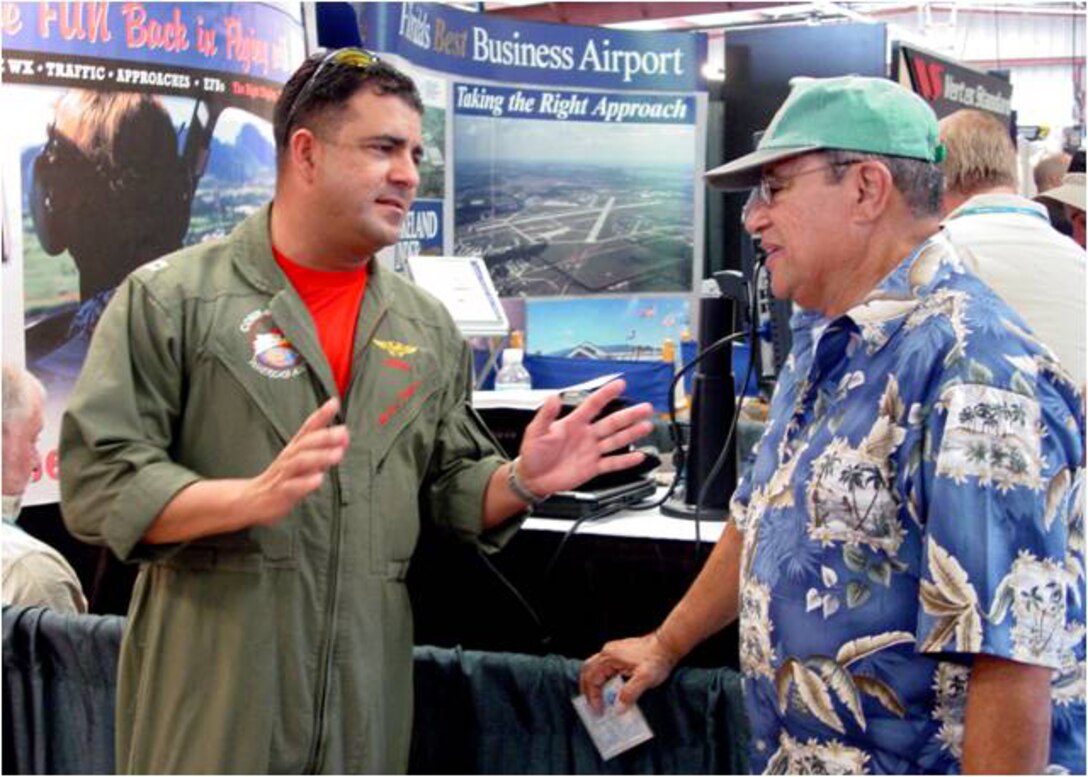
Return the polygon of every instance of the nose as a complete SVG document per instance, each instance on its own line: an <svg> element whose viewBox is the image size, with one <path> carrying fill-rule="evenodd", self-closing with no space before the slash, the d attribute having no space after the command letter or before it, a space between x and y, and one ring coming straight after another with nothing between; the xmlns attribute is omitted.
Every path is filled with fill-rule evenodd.
<svg viewBox="0 0 1088 777"><path fill-rule="evenodd" d="M742 212L742 223L745 230L751 235L755 235L763 231L766 227L768 223L768 209L765 203L757 194L755 189L746 203Z"/></svg>
<svg viewBox="0 0 1088 777"><path fill-rule="evenodd" d="M398 154L396 160L390 169L390 178L391 182L401 187L415 190L421 181L419 167L410 150L405 149L403 154Z"/></svg>

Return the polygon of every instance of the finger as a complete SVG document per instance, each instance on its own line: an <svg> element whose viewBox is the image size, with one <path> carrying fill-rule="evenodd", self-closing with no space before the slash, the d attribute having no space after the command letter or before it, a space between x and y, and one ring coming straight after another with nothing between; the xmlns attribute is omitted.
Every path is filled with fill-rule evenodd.
<svg viewBox="0 0 1088 777"><path fill-rule="evenodd" d="M609 662L599 654L587 661L580 676L580 690L586 698L591 708L598 714L603 713L602 687L618 670L610 666Z"/></svg>
<svg viewBox="0 0 1088 777"><path fill-rule="evenodd" d="M651 676L645 670L637 670L625 683L617 696L617 713L622 714L629 707L637 702L643 693L654 684Z"/></svg>
<svg viewBox="0 0 1088 777"><path fill-rule="evenodd" d="M610 456L605 456L599 459L597 467L598 474L604 474L630 468L639 465L645 458L645 454L639 451L629 453Z"/></svg>
<svg viewBox="0 0 1088 777"><path fill-rule="evenodd" d="M296 433L293 439L297 439L309 432L318 429L328 426L333 420L339 411L340 405L338 398L334 397L328 400L316 410L305 420Z"/></svg>
<svg viewBox="0 0 1088 777"><path fill-rule="evenodd" d="M613 413L593 423L592 428L596 439L603 439L630 427L647 421L652 417L653 411L652 405L648 403L642 403L636 406Z"/></svg>
<svg viewBox="0 0 1088 777"><path fill-rule="evenodd" d="M295 479L292 483L293 488L297 494L296 499L300 499L304 496L316 490L322 485L324 478L324 472L316 472L301 478Z"/></svg>
<svg viewBox="0 0 1088 777"><path fill-rule="evenodd" d="M616 434L598 441L599 449L602 454L621 449L626 446L641 439L646 436L651 432L653 427L652 423L646 421L622 430Z"/></svg>
<svg viewBox="0 0 1088 777"><path fill-rule="evenodd" d="M346 447L349 437L347 429L343 424L330 427L318 428L296 436L290 445L292 450L299 451L313 450L340 447Z"/></svg>
<svg viewBox="0 0 1088 777"><path fill-rule="evenodd" d="M550 426L558 417L562 407L561 399L557 393L548 397L527 426L525 431L524 438L532 438L545 434Z"/></svg>
<svg viewBox="0 0 1088 777"><path fill-rule="evenodd" d="M575 421L587 423L598 416L608 403L622 395L626 388L626 382L622 379L617 379L596 390L575 409L568 418Z"/></svg>
<svg viewBox="0 0 1088 777"><path fill-rule="evenodd" d="M306 477L315 472L324 472L341 461L344 454L344 449L338 447L311 451L296 452L292 455L287 457L281 463L283 476L288 479Z"/></svg>

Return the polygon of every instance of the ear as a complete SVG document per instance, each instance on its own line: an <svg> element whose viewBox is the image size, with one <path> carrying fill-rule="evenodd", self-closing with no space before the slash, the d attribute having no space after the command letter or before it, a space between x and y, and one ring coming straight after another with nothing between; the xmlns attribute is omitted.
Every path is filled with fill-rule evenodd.
<svg viewBox="0 0 1088 777"><path fill-rule="evenodd" d="M288 150L289 162L301 179L308 183L313 182L316 171L316 157L320 152L318 138L309 128L299 128L294 130L288 142Z"/></svg>
<svg viewBox="0 0 1088 777"><path fill-rule="evenodd" d="M852 183L856 217L864 222L876 221L887 209L895 189L891 174L886 166L874 160L868 160L852 166L846 175L854 177Z"/></svg>

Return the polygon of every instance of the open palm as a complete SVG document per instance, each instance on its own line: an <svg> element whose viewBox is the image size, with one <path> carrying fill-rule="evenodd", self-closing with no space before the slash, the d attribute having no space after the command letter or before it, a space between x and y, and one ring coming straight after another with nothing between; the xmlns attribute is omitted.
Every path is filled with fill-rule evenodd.
<svg viewBox="0 0 1088 777"><path fill-rule="evenodd" d="M616 412L598 420L594 420L608 403L622 394L626 387L624 380L616 380L598 389L569 414L560 420L561 403L558 395L550 397L537 413L526 429L520 451L519 475L527 488L538 494L548 494L571 489L600 474L628 468L639 464L645 456L638 451L611 456L606 455L625 447L651 431L652 405L644 403Z"/></svg>

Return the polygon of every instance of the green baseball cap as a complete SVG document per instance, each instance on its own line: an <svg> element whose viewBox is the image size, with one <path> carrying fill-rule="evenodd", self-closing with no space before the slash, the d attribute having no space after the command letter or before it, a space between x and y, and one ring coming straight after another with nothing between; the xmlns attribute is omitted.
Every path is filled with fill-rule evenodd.
<svg viewBox="0 0 1088 777"><path fill-rule="evenodd" d="M944 147L938 142L938 123L934 112L923 99L895 82L881 78L847 76L826 79L796 78L791 80L791 92L773 118L755 151L707 172L704 177L711 186L728 190L743 189L757 185L765 165L799 155L821 150L844 150L918 159L936 163L944 159Z"/></svg>

